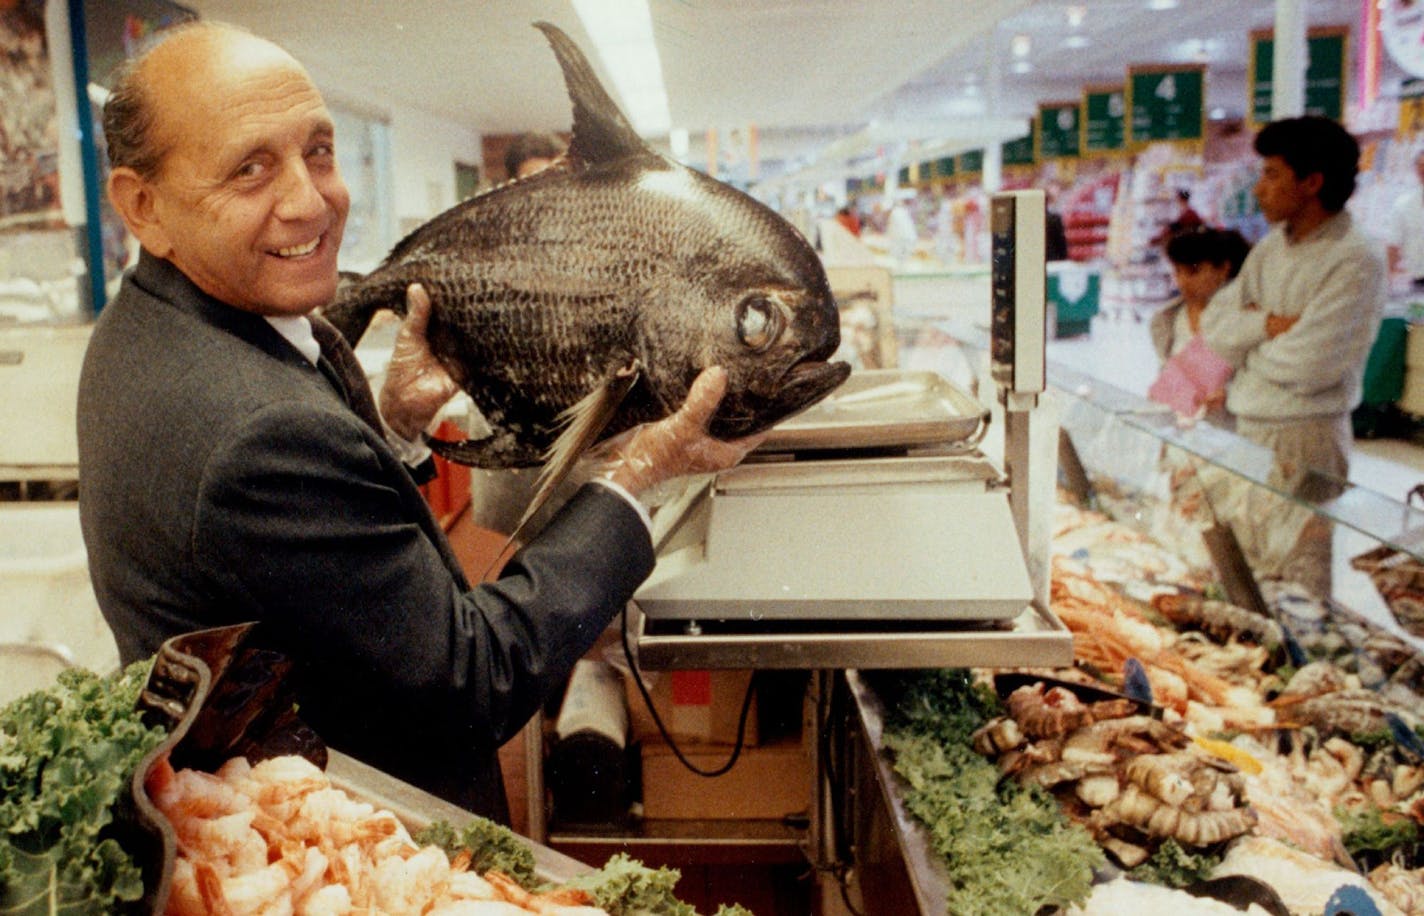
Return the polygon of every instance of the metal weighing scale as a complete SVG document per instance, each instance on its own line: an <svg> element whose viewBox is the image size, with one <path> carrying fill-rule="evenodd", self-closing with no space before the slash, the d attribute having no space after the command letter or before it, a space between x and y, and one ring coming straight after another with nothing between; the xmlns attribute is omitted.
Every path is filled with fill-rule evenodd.
<svg viewBox="0 0 1424 916"><path fill-rule="evenodd" d="M1027 557L1048 555L1030 543L1030 418L1045 384L1044 216L1042 191L996 194L992 200L993 281L991 374L1004 410L1004 469L980 452L990 415L977 400L931 372L858 371L830 397L778 427L761 449L742 464L684 492L653 516L658 565L632 602L639 613L632 624L640 666L647 668L782 668L817 669L1071 664L1071 636L1047 611L1046 571L1032 576Z"/></svg>

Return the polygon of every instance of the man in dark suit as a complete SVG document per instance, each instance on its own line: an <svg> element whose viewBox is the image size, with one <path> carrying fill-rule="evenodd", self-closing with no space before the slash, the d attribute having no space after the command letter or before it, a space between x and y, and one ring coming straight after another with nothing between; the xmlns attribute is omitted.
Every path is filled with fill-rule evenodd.
<svg viewBox="0 0 1424 916"><path fill-rule="evenodd" d="M508 819L495 751L529 718L625 604L654 564L650 535L635 492L672 476L733 466L755 442L719 443L704 428L726 385L720 369L704 372L680 412L637 432L597 482L583 487L539 536L511 559L499 581L471 589L400 455L424 426L454 390L423 342L429 300L415 287L377 415L364 379L337 371L350 355L311 312L331 299L349 196L336 166L332 118L306 72L282 48L235 28L201 23L180 28L126 66L105 109L110 199L144 250L97 323L85 361L79 395L80 512L95 590L126 662L152 654L168 637L192 630L256 619L263 639L293 657L301 715L330 745L474 811Z"/></svg>

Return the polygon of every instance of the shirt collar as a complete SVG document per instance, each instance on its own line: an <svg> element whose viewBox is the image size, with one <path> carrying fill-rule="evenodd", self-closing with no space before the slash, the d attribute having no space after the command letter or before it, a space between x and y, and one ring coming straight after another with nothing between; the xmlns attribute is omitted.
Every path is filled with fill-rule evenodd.
<svg viewBox="0 0 1424 916"><path fill-rule="evenodd" d="M303 315L296 316L263 316L268 323L312 364L316 365L321 355L321 349L312 332L309 319Z"/></svg>

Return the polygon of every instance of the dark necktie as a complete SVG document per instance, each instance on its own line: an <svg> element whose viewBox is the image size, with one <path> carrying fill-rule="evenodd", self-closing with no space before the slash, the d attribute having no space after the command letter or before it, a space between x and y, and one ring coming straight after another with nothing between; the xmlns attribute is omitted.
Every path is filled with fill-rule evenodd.
<svg viewBox="0 0 1424 916"><path fill-rule="evenodd" d="M319 315L309 315L313 335L321 349L321 357L318 362L318 366L352 409L359 416L380 435L384 437L384 428L366 376L354 352L341 333L328 321Z"/></svg>

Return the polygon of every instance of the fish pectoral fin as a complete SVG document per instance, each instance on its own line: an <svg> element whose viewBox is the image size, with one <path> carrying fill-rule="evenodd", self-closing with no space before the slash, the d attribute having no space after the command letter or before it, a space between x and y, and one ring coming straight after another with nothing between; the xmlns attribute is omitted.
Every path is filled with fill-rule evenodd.
<svg viewBox="0 0 1424 916"><path fill-rule="evenodd" d="M539 475L537 489L528 507L496 556L495 563L516 540L533 517L547 502L557 488L570 474L580 458L595 443L642 374L642 364L635 359L611 375L600 385L560 415L565 427L545 456L546 461ZM489 574L488 568L482 580Z"/></svg>

